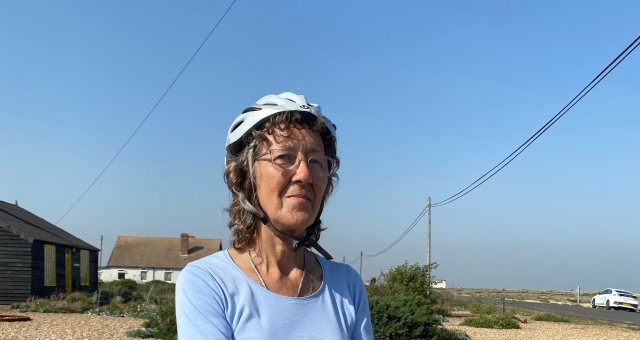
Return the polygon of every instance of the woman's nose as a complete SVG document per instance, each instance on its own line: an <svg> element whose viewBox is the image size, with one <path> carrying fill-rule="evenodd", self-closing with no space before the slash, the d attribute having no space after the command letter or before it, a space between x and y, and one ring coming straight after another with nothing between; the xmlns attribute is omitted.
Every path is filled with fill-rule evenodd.
<svg viewBox="0 0 640 340"><path fill-rule="evenodd" d="M294 172L292 179L295 182L311 183L312 179L312 175L310 170L306 159L302 158L299 160L299 164L298 166Z"/></svg>

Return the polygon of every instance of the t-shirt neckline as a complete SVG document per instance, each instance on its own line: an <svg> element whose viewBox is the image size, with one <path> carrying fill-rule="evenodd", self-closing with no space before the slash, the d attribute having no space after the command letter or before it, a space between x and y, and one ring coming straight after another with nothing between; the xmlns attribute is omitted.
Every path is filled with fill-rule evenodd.
<svg viewBox="0 0 640 340"><path fill-rule="evenodd" d="M241 276L251 284L256 285L259 289L257 291L263 294L270 296L275 297L289 301L307 301L315 299L319 297L326 288L325 288L327 280L327 273L321 257L316 254L312 252L316 257L321 267L322 271L323 278L321 286L316 292L311 295L303 297L291 297L285 296L272 292L256 282L252 279L243 271L239 267L231 257L227 248L225 251L225 256L232 265L237 274Z"/></svg>

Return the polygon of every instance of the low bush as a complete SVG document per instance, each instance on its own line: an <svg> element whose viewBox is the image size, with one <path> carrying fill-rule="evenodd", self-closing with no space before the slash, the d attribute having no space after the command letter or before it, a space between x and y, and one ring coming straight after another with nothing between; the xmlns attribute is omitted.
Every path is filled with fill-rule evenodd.
<svg viewBox="0 0 640 340"><path fill-rule="evenodd" d="M386 339L396 339L401 340L408 339L433 339L440 324L440 321L433 312L426 298L419 295L409 294L398 294L386 296L375 296L369 299L370 311L373 328L374 338L379 340Z"/></svg>
<svg viewBox="0 0 640 340"><path fill-rule="evenodd" d="M138 285L136 281L131 279L121 279L119 280L109 281L100 283L99 290L108 292L112 296L119 296L125 303L130 301L133 295L132 293L136 290Z"/></svg>
<svg viewBox="0 0 640 340"><path fill-rule="evenodd" d="M153 336L155 339L172 340L177 338L177 326L175 308L175 303L171 302L159 306L155 314L154 314L145 321L142 326L147 329L154 329Z"/></svg>
<svg viewBox="0 0 640 340"><path fill-rule="evenodd" d="M439 328L438 328L435 335L434 340L464 340L469 339L469 336L465 331L453 329Z"/></svg>
<svg viewBox="0 0 640 340"><path fill-rule="evenodd" d="M95 307L95 300L91 297L84 293L80 293L76 292L71 294L66 297L64 301L66 305L72 306L72 310L79 312L83 312L87 310L91 309Z"/></svg>
<svg viewBox="0 0 640 340"><path fill-rule="evenodd" d="M517 322L511 319L508 315L504 314L497 314L493 315L481 315L477 317L473 318L468 318L464 320L462 324L472 327L481 328L508 329L519 329L520 327Z"/></svg>
<svg viewBox="0 0 640 340"><path fill-rule="evenodd" d="M538 313L531 318L534 320L539 321L560 322L569 322L569 320L567 317L550 313Z"/></svg>
<svg viewBox="0 0 640 340"><path fill-rule="evenodd" d="M29 298L28 302L10 304L10 308L15 309L19 312L23 313L26 312L54 313L58 311L52 302L48 300Z"/></svg>
<svg viewBox="0 0 640 340"><path fill-rule="evenodd" d="M153 333L158 331L152 328L148 328L150 329L138 329L131 331L126 332L125 334L127 337L140 338L154 338Z"/></svg>
<svg viewBox="0 0 640 340"><path fill-rule="evenodd" d="M138 284L135 280L129 279L119 279L121 280L116 280L105 282L100 283L99 288L101 290L111 291L115 293L119 290L127 290L132 291L136 289Z"/></svg>

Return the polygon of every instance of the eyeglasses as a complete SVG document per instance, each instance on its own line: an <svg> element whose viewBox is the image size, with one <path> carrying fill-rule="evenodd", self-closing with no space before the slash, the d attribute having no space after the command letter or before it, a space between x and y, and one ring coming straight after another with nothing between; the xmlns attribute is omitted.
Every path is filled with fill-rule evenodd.
<svg viewBox="0 0 640 340"><path fill-rule="evenodd" d="M287 150L277 149L271 149L257 156L256 159L260 158L268 154L271 156L271 162L275 168L281 171L294 171L299 167L302 157L296 153ZM327 177L334 173L337 169L337 160L327 156L321 155L315 155L307 158L307 165L312 176L317 177Z"/></svg>

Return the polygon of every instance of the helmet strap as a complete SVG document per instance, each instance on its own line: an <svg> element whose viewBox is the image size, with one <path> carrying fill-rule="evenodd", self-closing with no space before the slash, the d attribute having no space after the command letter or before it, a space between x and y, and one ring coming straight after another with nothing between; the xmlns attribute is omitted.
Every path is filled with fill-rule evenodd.
<svg viewBox="0 0 640 340"><path fill-rule="evenodd" d="M306 228L306 235L298 239L295 239L283 233L274 227L259 210L249 203L243 195L239 192L239 201L243 208L255 216L265 225L266 225L271 232L282 241L292 246L295 252L304 247L314 248L328 260L332 260L333 258L330 254L319 245L313 236L317 227L321 223L319 218L322 211L319 212L313 224Z"/></svg>

